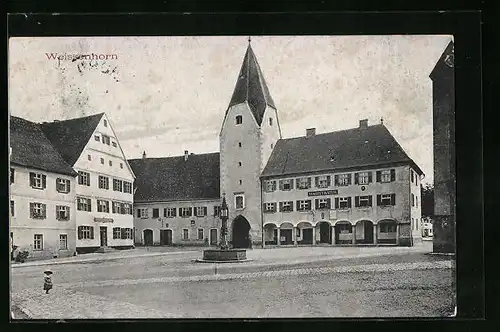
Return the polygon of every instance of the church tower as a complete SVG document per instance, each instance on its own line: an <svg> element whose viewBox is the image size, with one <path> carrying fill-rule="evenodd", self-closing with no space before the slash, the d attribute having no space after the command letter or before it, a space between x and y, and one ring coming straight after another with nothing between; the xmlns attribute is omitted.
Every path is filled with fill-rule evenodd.
<svg viewBox="0 0 500 332"><path fill-rule="evenodd" d="M266 164L277 141L281 138L281 134L276 107L272 98L261 70L251 46L250 39L239 74L234 91L224 118L220 135L220 171L221 191L225 196L229 207L228 236L234 247L247 247L250 239L254 245L260 245L262 241L262 208L260 175Z"/></svg>

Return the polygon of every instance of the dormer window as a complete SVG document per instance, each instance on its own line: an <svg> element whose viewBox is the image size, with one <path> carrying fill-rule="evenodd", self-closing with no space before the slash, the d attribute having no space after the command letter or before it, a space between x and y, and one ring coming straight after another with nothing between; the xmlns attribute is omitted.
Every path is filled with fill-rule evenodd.
<svg viewBox="0 0 500 332"><path fill-rule="evenodd" d="M237 125L242 124L242 117L243 116L239 115L237 116L236 117L236 123Z"/></svg>
<svg viewBox="0 0 500 332"><path fill-rule="evenodd" d="M273 118L270 117L269 120L269 125L272 126L273 122Z"/></svg>
<svg viewBox="0 0 500 332"><path fill-rule="evenodd" d="M104 127L107 127L107 120L104 119L103 121Z"/></svg>

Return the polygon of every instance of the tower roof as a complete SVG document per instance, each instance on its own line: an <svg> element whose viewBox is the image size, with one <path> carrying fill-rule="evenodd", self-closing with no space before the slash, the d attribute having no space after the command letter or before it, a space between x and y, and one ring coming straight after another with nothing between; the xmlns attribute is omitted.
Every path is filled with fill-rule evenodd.
<svg viewBox="0 0 500 332"><path fill-rule="evenodd" d="M276 109L274 102L270 94L263 75L254 53L249 42L236 84L229 106L230 107L238 104L247 102L259 126L262 122L266 106L268 105Z"/></svg>

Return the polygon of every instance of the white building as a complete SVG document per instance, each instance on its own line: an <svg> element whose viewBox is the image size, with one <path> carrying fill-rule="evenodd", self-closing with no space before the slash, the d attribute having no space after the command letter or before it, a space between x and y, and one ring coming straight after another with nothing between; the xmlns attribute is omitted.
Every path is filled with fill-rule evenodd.
<svg viewBox="0 0 500 332"><path fill-rule="evenodd" d="M70 256L74 254L76 245L75 224L76 217L75 196L75 178L77 174L54 147L41 130L40 125L17 117L11 116L10 121L10 145L11 149L10 172L10 230L11 244L21 251L29 251L28 259L46 258Z"/></svg>
<svg viewBox="0 0 500 332"><path fill-rule="evenodd" d="M76 202L76 228L77 232L76 249L79 253L94 251L100 248L132 248L134 235L133 226L133 184L135 177L125 157L122 149L110 122L104 112L90 116L41 124L43 132L57 149L68 164L78 172L78 180L75 186Z"/></svg>

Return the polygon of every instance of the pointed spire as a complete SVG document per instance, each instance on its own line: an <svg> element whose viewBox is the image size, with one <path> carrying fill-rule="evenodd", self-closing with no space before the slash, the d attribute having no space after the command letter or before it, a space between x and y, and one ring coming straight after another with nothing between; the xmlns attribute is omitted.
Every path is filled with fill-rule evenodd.
<svg viewBox="0 0 500 332"><path fill-rule="evenodd" d="M260 125L267 105L271 107L276 108L273 100L270 94L262 72L250 44L251 40L249 36L249 42L231 100L228 107L247 102L258 124Z"/></svg>

